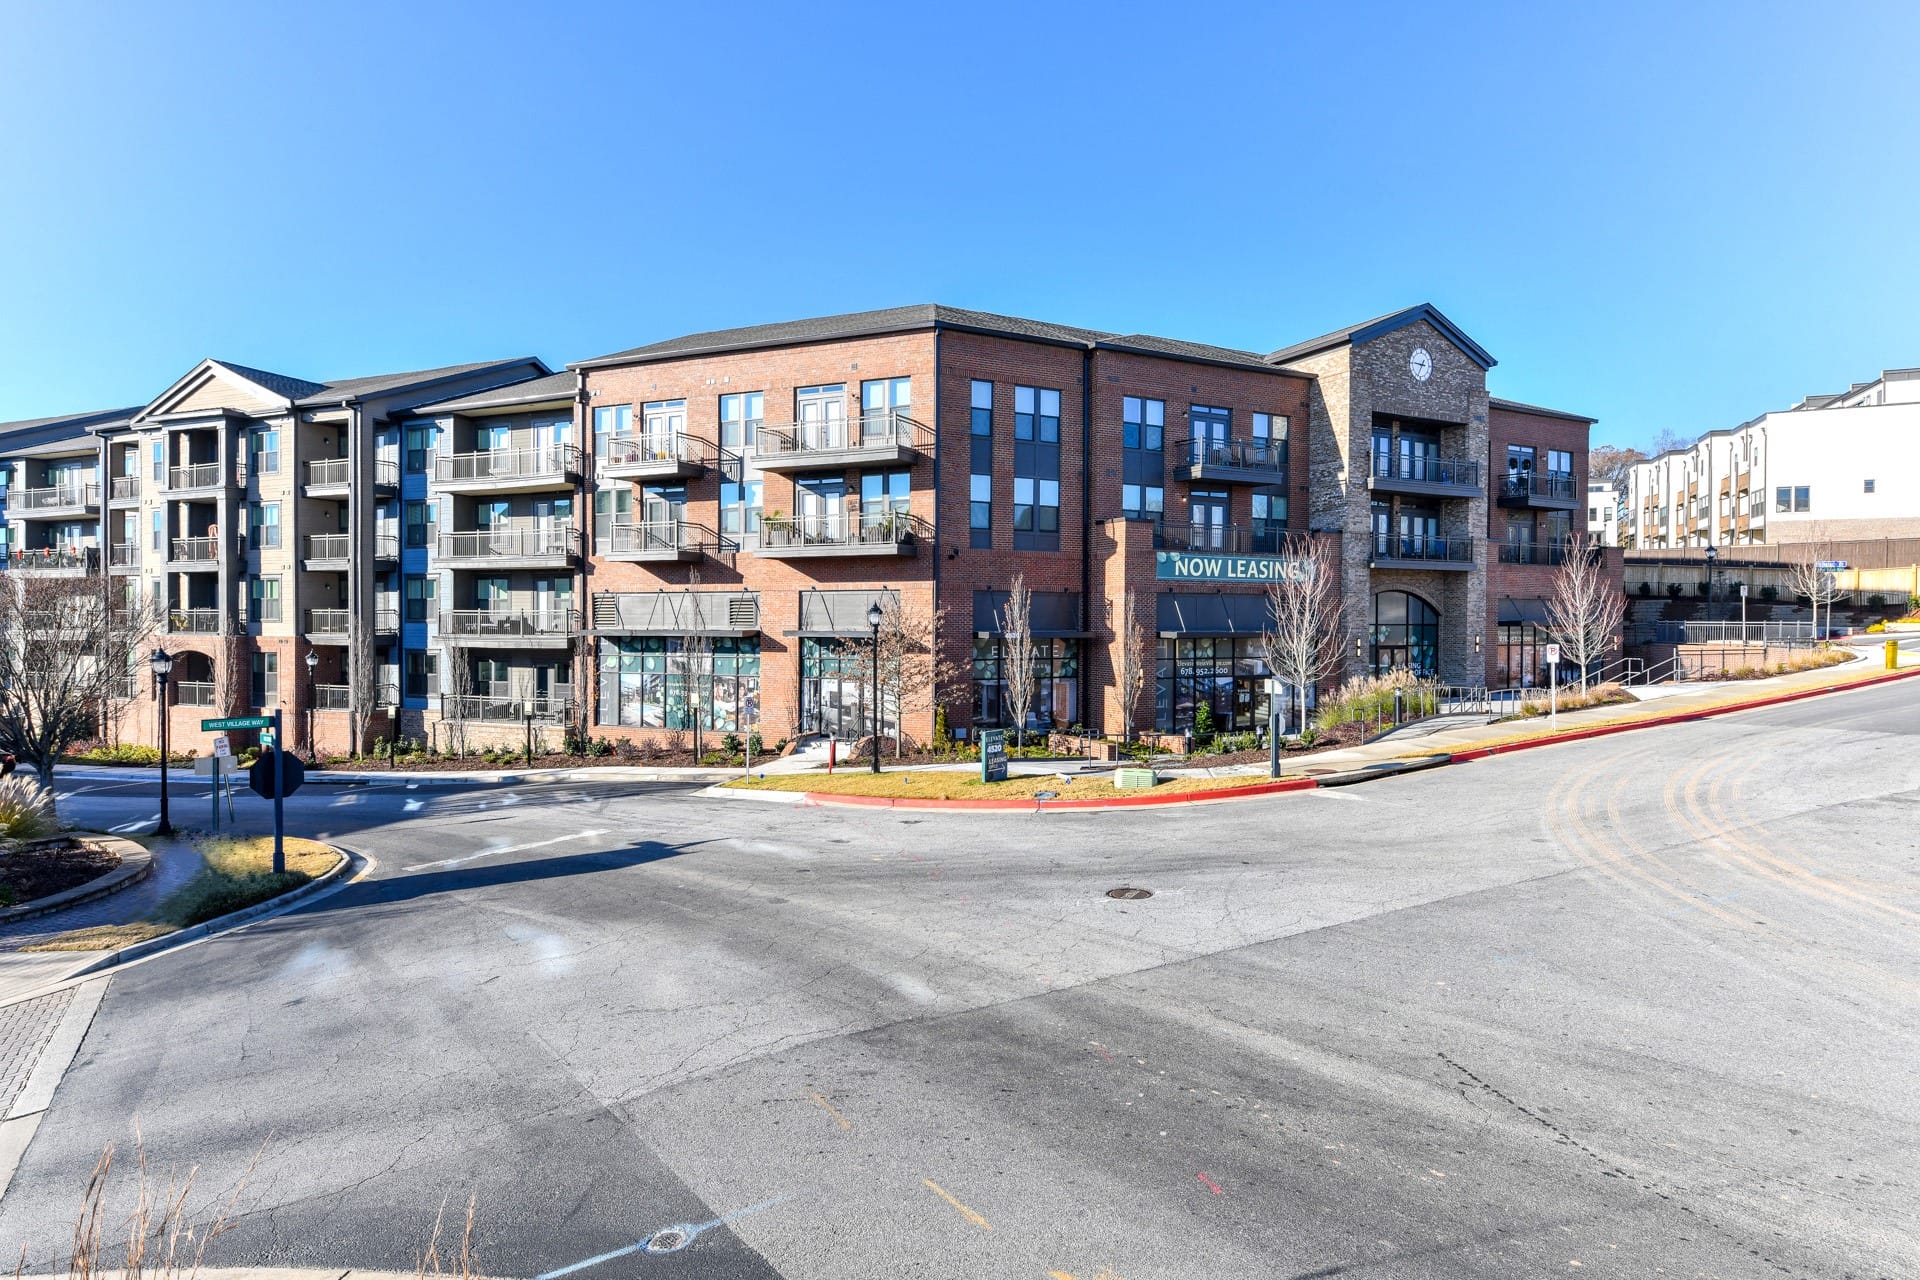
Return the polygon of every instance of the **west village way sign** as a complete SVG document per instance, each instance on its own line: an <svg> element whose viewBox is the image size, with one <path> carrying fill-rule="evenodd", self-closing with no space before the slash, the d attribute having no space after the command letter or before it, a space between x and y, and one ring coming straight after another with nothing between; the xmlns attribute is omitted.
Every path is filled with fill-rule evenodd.
<svg viewBox="0 0 1920 1280"><path fill-rule="evenodd" d="M1211 554L1171 551L1156 551L1156 579L1166 581L1231 582L1268 583L1283 581L1303 581L1311 575L1310 562L1296 558L1276 556Z"/></svg>

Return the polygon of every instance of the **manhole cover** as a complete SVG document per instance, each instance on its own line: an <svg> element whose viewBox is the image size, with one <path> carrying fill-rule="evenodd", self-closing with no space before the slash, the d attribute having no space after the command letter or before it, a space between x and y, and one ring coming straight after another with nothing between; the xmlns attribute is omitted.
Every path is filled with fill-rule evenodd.
<svg viewBox="0 0 1920 1280"><path fill-rule="evenodd" d="M1119 887L1107 891L1106 896L1113 899L1126 900L1139 900L1153 897L1152 891L1144 888L1134 887Z"/></svg>
<svg viewBox="0 0 1920 1280"><path fill-rule="evenodd" d="M647 1253L664 1254L676 1252L683 1248L690 1242L692 1234L690 1230L684 1227L675 1226L663 1229L648 1237L644 1246Z"/></svg>

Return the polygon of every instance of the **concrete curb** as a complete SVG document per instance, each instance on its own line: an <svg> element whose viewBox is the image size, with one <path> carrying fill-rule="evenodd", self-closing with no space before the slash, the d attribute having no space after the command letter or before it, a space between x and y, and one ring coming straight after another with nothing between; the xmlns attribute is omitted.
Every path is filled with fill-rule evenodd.
<svg viewBox="0 0 1920 1280"><path fill-rule="evenodd" d="M121 857L121 863L112 870L86 883L34 901L0 911L0 926L37 918L113 894L145 879L152 871L151 853L135 842L105 833L71 832L71 837L111 847Z"/></svg>
<svg viewBox="0 0 1920 1280"><path fill-rule="evenodd" d="M1920 677L1918 669L1888 673L1843 684L1816 687L1588 729L1570 730L1550 737L1381 762L1342 772L1209 791L1099 799L1045 800L1014 798L991 800L952 800L852 795L817 792L759 792L710 787L701 794L734 799L769 800L778 795L782 802L815 807L906 809L958 812L1025 812L1118 809L1235 802L1287 792L1351 785L1527 750L1706 719Z"/></svg>

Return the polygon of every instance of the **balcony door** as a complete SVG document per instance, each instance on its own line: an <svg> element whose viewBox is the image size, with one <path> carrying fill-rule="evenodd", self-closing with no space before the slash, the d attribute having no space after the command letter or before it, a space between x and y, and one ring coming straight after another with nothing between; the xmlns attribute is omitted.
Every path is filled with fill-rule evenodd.
<svg viewBox="0 0 1920 1280"><path fill-rule="evenodd" d="M803 388L796 390L796 421L799 447L803 449L834 449L846 447L846 391L844 383Z"/></svg>
<svg viewBox="0 0 1920 1280"><path fill-rule="evenodd" d="M560 629L566 618L572 613L573 581L571 576L543 576L533 580L536 629L543 633Z"/></svg>
<svg viewBox="0 0 1920 1280"><path fill-rule="evenodd" d="M536 497L531 504L532 519L536 534L534 545L541 552L564 550L572 527L573 501L571 497Z"/></svg>
<svg viewBox="0 0 1920 1280"><path fill-rule="evenodd" d="M1440 526L1438 514L1430 510L1403 505L1398 515L1398 529L1402 555L1419 558L1427 556L1440 535Z"/></svg>
<svg viewBox="0 0 1920 1280"><path fill-rule="evenodd" d="M1398 440L1399 474L1402 478L1423 481L1438 480L1442 477L1437 465L1440 453L1438 440L1432 437L1403 431Z"/></svg>
<svg viewBox="0 0 1920 1280"><path fill-rule="evenodd" d="M511 428L503 423L493 425L480 425L475 427L475 452L488 453L507 450L511 444Z"/></svg>
<svg viewBox="0 0 1920 1280"><path fill-rule="evenodd" d="M911 408L911 378L901 377L866 381L861 384L863 433L882 438L890 431L896 418L907 414Z"/></svg>
<svg viewBox="0 0 1920 1280"><path fill-rule="evenodd" d="M809 477L798 480L795 486L796 518L798 539L806 542L827 541L844 528L847 497L847 487L844 479L837 477Z"/></svg>
<svg viewBox="0 0 1920 1280"><path fill-rule="evenodd" d="M649 459L659 460L679 457L678 444L685 431L686 421L685 400L644 404L642 431L644 456Z"/></svg>
<svg viewBox="0 0 1920 1280"><path fill-rule="evenodd" d="M1190 534L1195 549L1224 550L1227 543L1228 495L1225 491L1196 491L1189 494Z"/></svg>
<svg viewBox="0 0 1920 1280"><path fill-rule="evenodd" d="M510 579L504 576L477 576L474 583L474 599L476 609L485 614L504 614L511 611L511 594Z"/></svg>
<svg viewBox="0 0 1920 1280"><path fill-rule="evenodd" d="M1190 463L1201 464L1211 459L1224 457L1230 435L1231 410L1199 406L1190 406L1191 443Z"/></svg>
<svg viewBox="0 0 1920 1280"><path fill-rule="evenodd" d="M649 536L655 538L672 538L684 516L687 493L685 486L646 486L641 492L641 522L650 532Z"/></svg>

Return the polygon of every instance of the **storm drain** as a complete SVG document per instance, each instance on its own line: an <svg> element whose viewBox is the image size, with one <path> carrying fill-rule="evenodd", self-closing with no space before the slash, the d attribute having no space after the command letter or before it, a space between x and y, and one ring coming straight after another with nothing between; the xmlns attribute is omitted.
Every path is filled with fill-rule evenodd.
<svg viewBox="0 0 1920 1280"><path fill-rule="evenodd" d="M1153 896L1152 891L1144 888L1123 886L1108 890L1106 896L1112 899L1127 900L1140 900L1149 898Z"/></svg>
<svg viewBox="0 0 1920 1280"><path fill-rule="evenodd" d="M683 1248L690 1242L692 1233L687 1228L675 1226L663 1229L655 1233L647 1239L644 1246L646 1251L653 1254L666 1254L676 1252Z"/></svg>

